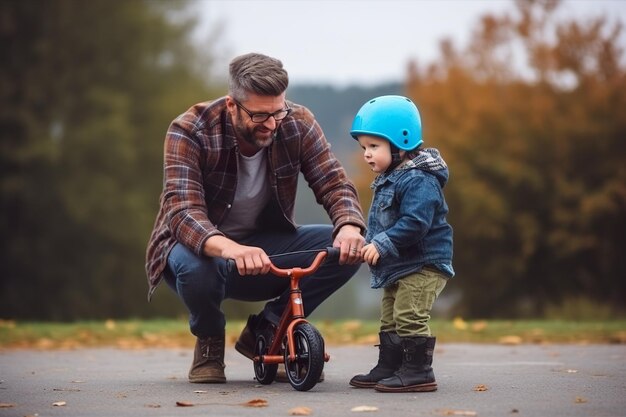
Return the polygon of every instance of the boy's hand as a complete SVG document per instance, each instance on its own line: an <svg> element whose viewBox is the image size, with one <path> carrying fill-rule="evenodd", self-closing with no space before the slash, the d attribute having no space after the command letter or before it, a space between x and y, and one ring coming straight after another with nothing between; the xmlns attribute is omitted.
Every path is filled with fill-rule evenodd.
<svg viewBox="0 0 626 417"><path fill-rule="evenodd" d="M380 255L377 249L374 244L371 243L364 245L361 251L362 256L364 261L368 263L370 265L376 265L376 264L380 257Z"/></svg>

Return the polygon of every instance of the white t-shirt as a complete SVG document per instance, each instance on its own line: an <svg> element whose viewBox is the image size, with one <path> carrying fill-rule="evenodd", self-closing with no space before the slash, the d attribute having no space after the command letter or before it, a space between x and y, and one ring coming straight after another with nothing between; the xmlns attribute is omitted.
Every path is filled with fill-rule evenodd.
<svg viewBox="0 0 626 417"><path fill-rule="evenodd" d="M233 203L229 213L223 224L220 226L220 230L228 237L236 240L249 235L257 229L257 218L269 201L271 196L271 191L269 182L267 176L267 149L262 149L250 158L240 154L239 159L237 186Z"/></svg>

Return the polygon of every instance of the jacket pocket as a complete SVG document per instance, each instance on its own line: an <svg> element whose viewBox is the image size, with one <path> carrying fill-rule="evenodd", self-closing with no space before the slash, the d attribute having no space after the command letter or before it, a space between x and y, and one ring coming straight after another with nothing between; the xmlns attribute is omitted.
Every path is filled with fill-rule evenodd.
<svg viewBox="0 0 626 417"><path fill-rule="evenodd" d="M397 219L397 210L394 206L394 202L393 193L378 193L375 204L376 216L376 220L378 224L380 231L385 230L393 226Z"/></svg>

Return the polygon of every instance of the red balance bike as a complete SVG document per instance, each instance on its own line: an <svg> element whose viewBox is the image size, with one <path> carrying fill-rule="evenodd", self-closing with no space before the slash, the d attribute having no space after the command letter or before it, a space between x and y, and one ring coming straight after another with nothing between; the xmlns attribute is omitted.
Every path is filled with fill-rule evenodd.
<svg viewBox="0 0 626 417"><path fill-rule="evenodd" d="M284 269L271 265L270 271L273 275L290 279L290 300L287 304L277 327L259 333L256 337L253 365L256 378L261 384L272 384L277 374L278 364L284 363L287 376L292 387L299 391L308 391L316 385L322 373L325 364L331 357L326 353L323 338L317 329L305 319L302 293L299 287L300 279L314 273L322 264L326 260L335 260L339 258L339 248L330 248L296 252L270 256L270 259L279 256L298 254L309 252L317 252L316 257L308 267L304 268L296 267Z"/></svg>

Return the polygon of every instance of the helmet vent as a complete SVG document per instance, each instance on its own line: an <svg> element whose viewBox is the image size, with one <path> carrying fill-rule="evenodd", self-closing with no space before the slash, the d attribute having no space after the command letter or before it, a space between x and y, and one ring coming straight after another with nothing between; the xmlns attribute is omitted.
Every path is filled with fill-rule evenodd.
<svg viewBox="0 0 626 417"><path fill-rule="evenodd" d="M402 131L402 135L405 137L403 141L403 142L405 145L408 144L408 139L407 137L409 133L406 129Z"/></svg>

